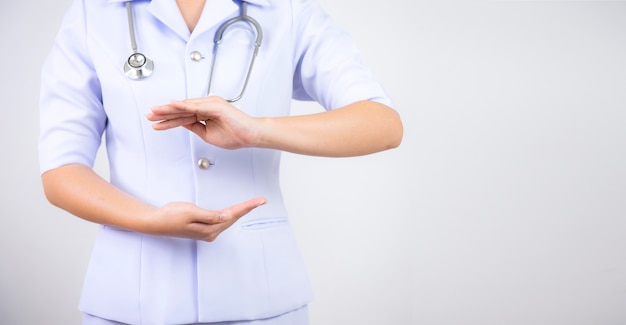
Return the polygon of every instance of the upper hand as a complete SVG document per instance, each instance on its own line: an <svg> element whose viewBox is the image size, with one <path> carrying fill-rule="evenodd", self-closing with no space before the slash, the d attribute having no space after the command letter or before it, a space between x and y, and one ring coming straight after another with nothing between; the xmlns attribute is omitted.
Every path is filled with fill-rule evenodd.
<svg viewBox="0 0 626 325"><path fill-rule="evenodd" d="M149 121L158 122L153 125L154 130L165 130L181 126L185 127L196 134L206 142L225 149L234 149L255 146L259 125L258 119L251 117L216 95L203 98L189 99L182 101L173 101L169 104L153 107L151 112L146 116Z"/></svg>

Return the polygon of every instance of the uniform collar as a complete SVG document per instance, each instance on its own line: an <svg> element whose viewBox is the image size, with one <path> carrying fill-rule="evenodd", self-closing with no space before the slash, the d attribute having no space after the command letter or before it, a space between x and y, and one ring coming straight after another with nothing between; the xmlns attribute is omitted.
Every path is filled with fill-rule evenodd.
<svg viewBox="0 0 626 325"><path fill-rule="evenodd" d="M111 3L124 3L130 1L149 1L148 10L156 18L171 29L183 39L188 40L191 35L178 11L175 0L107 0ZM221 0L217 1L212 1L209 5L205 7L203 14L194 31L194 34L199 34L208 29L214 26L225 19L225 17L231 17L237 14L239 10L241 0ZM250 4L262 7L270 6L270 0L244 0Z"/></svg>
<svg viewBox="0 0 626 325"><path fill-rule="evenodd" d="M265 7L270 5L269 0L244 0L247 2L254 5ZM136 1L152 1L150 0L108 0L109 3L121 3L131 1L129 2ZM233 2L241 2L238 0L233 0Z"/></svg>

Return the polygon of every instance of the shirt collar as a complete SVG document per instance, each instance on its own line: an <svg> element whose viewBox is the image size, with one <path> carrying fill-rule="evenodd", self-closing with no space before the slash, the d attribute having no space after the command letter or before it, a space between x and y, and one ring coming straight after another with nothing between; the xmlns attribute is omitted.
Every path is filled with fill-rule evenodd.
<svg viewBox="0 0 626 325"><path fill-rule="evenodd" d="M176 13L177 7L175 0L108 0L110 3L123 4L129 1L140 1L149 2L148 7L148 11L163 24L171 29L183 39L188 40L191 35L180 15ZM210 12L206 14L207 7L204 8L203 15L195 28L194 33L199 34L208 29L214 26L226 17L234 15L238 12L241 0L218 0L210 4ZM271 5L269 0L242 0L253 5L262 7Z"/></svg>
<svg viewBox="0 0 626 325"><path fill-rule="evenodd" d="M251 4L263 7L269 6L270 5L269 0L245 0L245 2L247 2ZM146 0L108 0L109 3L121 3L131 1L129 2L136 1L146 1ZM234 2L240 2L240 0L231 0ZM151 1L152 0L148 0L147 1Z"/></svg>

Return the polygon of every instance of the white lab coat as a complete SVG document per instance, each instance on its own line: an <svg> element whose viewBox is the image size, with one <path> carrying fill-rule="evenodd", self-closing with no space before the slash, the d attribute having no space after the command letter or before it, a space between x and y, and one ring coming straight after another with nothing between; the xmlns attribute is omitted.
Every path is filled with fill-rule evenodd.
<svg viewBox="0 0 626 325"><path fill-rule="evenodd" d="M266 196L268 203L245 216L211 243L186 239L146 235L105 226L99 230L85 280L79 309L97 316L130 324L174 324L254 319L274 316L303 306L312 299L312 293L281 196L278 177L280 152L267 149L224 150L208 144L183 128L155 132L145 117L152 106L166 104L171 100L206 96L215 30L222 22L238 14L239 6L231 0L208 1L197 27L190 34L174 0L133 1L138 50L154 60L154 73L145 80L130 80L123 74L123 63L131 53L129 30L124 0L76 0L66 14L52 50L42 69L40 159L41 173L70 163L92 166L104 132L109 160L111 183L135 197L158 206L174 201L189 201L208 209L220 209L256 196ZM358 53L347 34L337 27L313 0L249 0L248 14L262 24L264 37L246 92L236 106L252 116L289 116L291 99L316 100L327 110L365 99L391 104L385 93L367 68L360 64ZM217 63L212 93L229 97L247 67L252 34L243 24L228 34ZM213 163L208 169L199 169L197 162L204 157ZM196 62L190 57L193 51L201 52L205 59Z"/></svg>

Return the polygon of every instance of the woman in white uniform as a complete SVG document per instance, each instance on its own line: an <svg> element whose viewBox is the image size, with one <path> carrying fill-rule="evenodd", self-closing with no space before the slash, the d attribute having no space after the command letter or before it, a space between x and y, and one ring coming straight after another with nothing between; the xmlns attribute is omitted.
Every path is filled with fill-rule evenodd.
<svg viewBox="0 0 626 325"><path fill-rule="evenodd" d="M43 69L40 109L40 166L46 195L52 203L85 220L101 224L86 275L80 305L85 324L308 324L306 306L312 300L312 293L281 196L278 174L280 151L322 156L351 156L368 154L399 146L403 127L386 94L367 68L360 64L358 53L347 34L339 29L314 0L177 0L134 0L128 6L124 0L76 0L68 11ZM237 22L226 32L213 63L215 33L224 22L241 14L251 16L263 29L259 33L250 22ZM318 101L326 111L308 116L289 116L291 99ZM104 133L110 168L110 180L104 180L91 170ZM129 69L125 64L131 54L141 53L154 64L143 71ZM249 62L259 34L263 38L246 86Z"/></svg>

